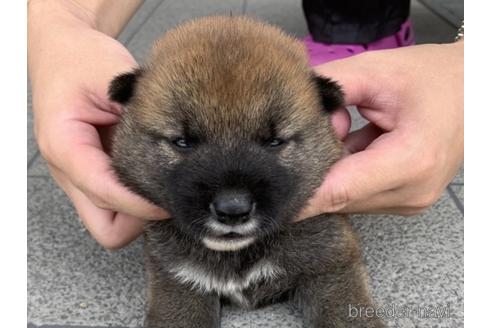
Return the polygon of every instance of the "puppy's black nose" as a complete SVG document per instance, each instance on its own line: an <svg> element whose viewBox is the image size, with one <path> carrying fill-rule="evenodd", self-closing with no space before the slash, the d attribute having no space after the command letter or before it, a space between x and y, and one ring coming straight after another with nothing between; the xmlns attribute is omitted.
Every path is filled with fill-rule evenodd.
<svg viewBox="0 0 492 328"><path fill-rule="evenodd" d="M210 207L212 212L218 221L225 224L238 224L246 222L249 218L249 215L254 207L253 201L251 196L248 192L240 191L230 191L224 192L216 196Z"/></svg>

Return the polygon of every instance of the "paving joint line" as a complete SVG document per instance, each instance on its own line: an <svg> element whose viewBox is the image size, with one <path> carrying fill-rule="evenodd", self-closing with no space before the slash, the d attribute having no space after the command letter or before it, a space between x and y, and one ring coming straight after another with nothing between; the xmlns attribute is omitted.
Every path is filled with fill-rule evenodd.
<svg viewBox="0 0 492 328"><path fill-rule="evenodd" d="M123 42L123 43L126 47L132 41L135 36L147 22L153 15L162 4L166 2L165 0L161 1L150 11L150 12L145 18L144 20L135 30L129 37L126 41Z"/></svg>
<svg viewBox="0 0 492 328"><path fill-rule="evenodd" d="M27 171L29 170L35 161L38 157L40 153L38 149L35 154L32 157L27 164Z"/></svg>
<svg viewBox="0 0 492 328"><path fill-rule="evenodd" d="M45 179L49 179L52 177L48 175L38 175L34 174L32 175L27 175L28 178L36 178Z"/></svg>
<svg viewBox="0 0 492 328"><path fill-rule="evenodd" d="M456 29L460 28L457 26L446 17L434 8L425 2L419 0L417 1L421 4L432 13L436 16L438 17L450 26Z"/></svg>
<svg viewBox="0 0 492 328"><path fill-rule="evenodd" d="M460 200L458 198L454 191L452 189L450 185L448 185L446 189L447 189L448 193L452 199L456 206L460 211L463 216L464 214L464 207Z"/></svg>
<svg viewBox="0 0 492 328"><path fill-rule="evenodd" d="M248 2L247 1L249 0L243 0L242 7L241 12L242 10L242 15L245 15L246 14Z"/></svg>

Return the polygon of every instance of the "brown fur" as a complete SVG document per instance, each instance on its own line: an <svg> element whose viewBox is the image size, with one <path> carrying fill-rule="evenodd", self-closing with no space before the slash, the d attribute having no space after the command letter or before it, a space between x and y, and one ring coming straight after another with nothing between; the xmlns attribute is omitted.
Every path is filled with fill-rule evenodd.
<svg viewBox="0 0 492 328"><path fill-rule="evenodd" d="M332 82L326 81L328 102L322 100L302 44L276 28L244 17L211 17L193 21L169 31L155 45L149 59L138 74L115 80L110 91L113 99L126 100L126 111L116 133L113 147L114 167L119 177L129 188L170 211L174 219L147 223L145 232L146 264L149 275L149 300L148 327L218 327L220 323L220 300L249 308L255 308L278 300L289 299L299 306L309 327L384 327L378 319L348 317L348 304L371 304L363 265L356 238L345 218L334 215L323 215L296 223L291 222L320 183L327 170L341 155L341 144L334 134L328 114L321 104L336 104L341 90ZM268 181L261 189L260 198L271 197L271 201L264 206L267 213L270 205L276 211L274 217L258 216L264 227L256 232L257 241L244 249L231 252L214 251L202 246L201 239L208 231L198 223L201 219L186 211L228 184L241 184L234 177L223 178L229 172L238 172L258 185ZM241 291L241 300L213 291L203 291L177 279L176 273L182 264L192 265L221 281L243 281L255 265L265 261L281 269L276 278L256 280ZM198 144L189 151L177 150L170 141L185 134ZM277 149L261 148L272 134L286 141L285 145ZM201 184L206 186L200 194L195 191Z"/></svg>

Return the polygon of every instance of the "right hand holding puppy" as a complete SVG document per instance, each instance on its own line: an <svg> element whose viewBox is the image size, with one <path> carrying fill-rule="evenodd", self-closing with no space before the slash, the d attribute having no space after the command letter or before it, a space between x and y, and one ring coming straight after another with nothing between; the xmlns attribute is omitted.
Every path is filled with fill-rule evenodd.
<svg viewBox="0 0 492 328"><path fill-rule="evenodd" d="M332 166L324 181L301 215L301 219L328 212L344 212L385 213L411 215L419 213L436 202L463 162L464 127L463 122L463 42L448 44L434 44L414 46L399 49L369 52L349 58L324 64L315 68L318 74L330 77L342 84L348 105L357 105L360 113L370 122L361 129L347 134L350 123L346 111L340 111L333 116L332 121L339 137L343 140L348 155Z"/></svg>

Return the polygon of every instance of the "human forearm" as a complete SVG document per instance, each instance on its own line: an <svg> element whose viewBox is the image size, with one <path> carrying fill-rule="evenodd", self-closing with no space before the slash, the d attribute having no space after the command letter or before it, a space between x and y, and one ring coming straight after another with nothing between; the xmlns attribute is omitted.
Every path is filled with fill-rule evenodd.
<svg viewBox="0 0 492 328"><path fill-rule="evenodd" d="M46 19L52 22L59 20L75 19L85 23L89 26L112 37L116 37L121 31L140 5L142 4L143 0L86 0L82 1L72 0L68 1L56 0L31 0L28 4L28 14L29 20Z"/></svg>

